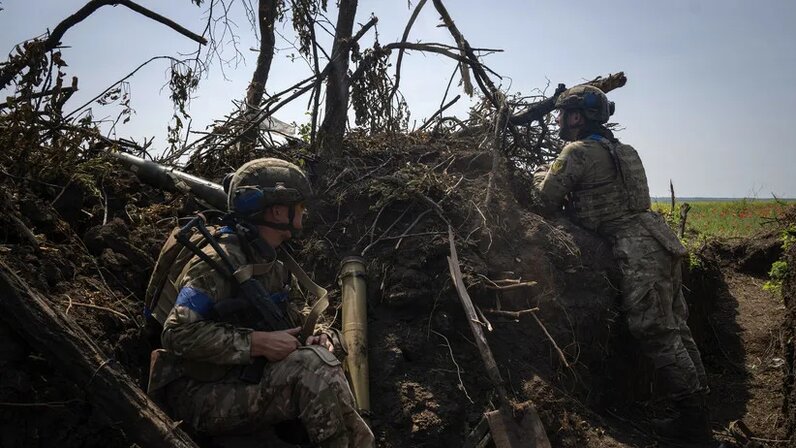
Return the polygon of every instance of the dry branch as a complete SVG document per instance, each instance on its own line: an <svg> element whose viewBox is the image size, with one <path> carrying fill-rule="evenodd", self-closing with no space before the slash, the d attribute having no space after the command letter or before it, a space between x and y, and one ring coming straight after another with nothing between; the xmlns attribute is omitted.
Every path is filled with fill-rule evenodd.
<svg viewBox="0 0 796 448"><path fill-rule="evenodd" d="M409 33L421 10L427 1L428 0L420 0L416 6L406 26L401 40L401 44L405 44L408 39ZM393 88L390 94L390 99L392 99L398 90L400 81L400 71L405 47L400 47L398 55L397 54L395 77Z"/></svg>
<svg viewBox="0 0 796 448"><path fill-rule="evenodd" d="M441 0L433 0L435 7L440 14L445 25L449 30L464 56L473 61L477 61L477 57L469 44L455 24ZM481 64L473 64L469 64L475 76L476 81L485 97L488 99L495 109L499 109L500 106L495 96L497 89L485 72Z"/></svg>
<svg viewBox="0 0 796 448"><path fill-rule="evenodd" d="M65 87L61 88L55 87L57 88L50 89L43 92L39 92L31 95L27 95L13 98L13 102L27 101L29 100L36 99L58 94L71 96L75 92L78 90L76 87ZM7 107L12 103L8 102L0 103L0 110Z"/></svg>
<svg viewBox="0 0 796 448"><path fill-rule="evenodd" d="M142 446L157 448L193 448L198 447L186 433L149 399L112 359L103 353L91 338L72 320L51 308L46 299L33 290L4 263L0 262L0 314L9 326L24 336L31 345L48 356L61 372L83 387L92 404L123 427L131 440Z"/></svg>
<svg viewBox="0 0 796 448"><path fill-rule="evenodd" d="M458 101L461 97L461 95L457 95L454 99L444 105L439 109L420 126L416 131L422 131L446 110Z"/></svg>
<svg viewBox="0 0 796 448"><path fill-rule="evenodd" d="M680 216L679 237L682 239L685 235L687 215L691 208L690 204L686 203L682 203L680 207Z"/></svg>
<svg viewBox="0 0 796 448"><path fill-rule="evenodd" d="M53 50L61 44L61 40L66 31L82 21L101 7L111 5L122 5L149 18L165 25L193 40L201 44L206 44L207 40L203 37L196 34L167 18L129 0L91 0L76 12L59 23L53 30L46 39L41 42L41 50L43 54ZM0 89L5 88L18 73L25 69L28 61L23 57L13 59L0 71Z"/></svg>

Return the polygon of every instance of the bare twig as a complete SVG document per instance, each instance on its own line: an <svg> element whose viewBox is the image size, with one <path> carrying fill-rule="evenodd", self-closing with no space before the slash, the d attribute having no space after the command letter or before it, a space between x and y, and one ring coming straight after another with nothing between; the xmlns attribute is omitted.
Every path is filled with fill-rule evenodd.
<svg viewBox="0 0 796 448"><path fill-rule="evenodd" d="M482 311L487 314L510 318L515 320L519 320L523 316L529 314L533 314L539 310L538 306L533 308L516 311L511 311L495 309L486 309Z"/></svg>
<svg viewBox="0 0 796 448"><path fill-rule="evenodd" d="M527 281L529 282L524 282L507 285L499 286L501 285L491 285L487 284L484 286L488 289L502 291L508 291L530 287L537 285L537 282L533 281Z"/></svg>
<svg viewBox="0 0 796 448"><path fill-rule="evenodd" d="M73 306L78 306L100 310L106 311L116 315L126 320L130 320L130 317L120 312L107 307L90 304L86 303L74 302L69 298L66 314L68 314L68 310Z"/></svg>
<svg viewBox="0 0 796 448"><path fill-rule="evenodd" d="M405 28L401 41L401 43L406 43L411 29L421 10L427 1L428 0L420 0L416 6ZM391 101L399 87L400 79L400 72L404 51L404 47L400 47L396 62L395 80L394 83L393 88L390 94L390 99Z"/></svg>
<svg viewBox="0 0 796 448"><path fill-rule="evenodd" d="M432 211L429 209L419 214L415 219L405 230L402 235L398 236L398 241L393 249L397 250L400 246L403 238L408 236L408 232L426 215Z"/></svg>
<svg viewBox="0 0 796 448"><path fill-rule="evenodd" d="M472 403L475 403L469 395L463 383L461 375L461 369L455 359L451 346L447 337L440 333L434 330L429 330L433 333L443 338L447 347L452 361L455 367L461 389L464 393L468 400Z"/></svg>
<svg viewBox="0 0 796 448"><path fill-rule="evenodd" d="M439 109L420 126L416 131L422 131L440 115L446 110L458 101L461 97L461 95L457 95L456 97L446 104Z"/></svg>
<svg viewBox="0 0 796 448"><path fill-rule="evenodd" d="M572 368L567 360L565 355L539 318L537 316L535 312L530 313L553 346L557 353L561 361L566 368Z"/></svg>
<svg viewBox="0 0 796 448"><path fill-rule="evenodd" d="M66 119L72 116L79 111L83 109L102 97L112 89L119 85L137 73L141 69L150 63L156 60L165 59L171 60L173 62L178 60L171 56L162 55L160 56L156 56L149 59L138 66L133 70L122 78L110 85L100 93L66 115L63 117Z"/></svg>
<svg viewBox="0 0 796 448"><path fill-rule="evenodd" d="M37 402L26 403L14 402L0 402L0 406L7 407L26 407L31 408L40 407L57 408L64 407L71 404L76 403L82 403L85 401L78 399L73 399L71 400L62 401L54 402Z"/></svg>
<svg viewBox="0 0 796 448"><path fill-rule="evenodd" d="M56 87L45 91L19 97L12 98L12 102L29 101L27 100L37 99L57 94L70 95L77 91L77 88L68 87L60 88ZM0 103L0 110L7 107L12 103L8 102Z"/></svg>

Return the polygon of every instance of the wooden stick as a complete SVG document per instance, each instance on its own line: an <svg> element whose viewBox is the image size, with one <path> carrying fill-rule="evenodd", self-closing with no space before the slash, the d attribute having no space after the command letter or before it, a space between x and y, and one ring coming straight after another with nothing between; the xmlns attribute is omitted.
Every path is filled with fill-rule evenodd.
<svg viewBox="0 0 796 448"><path fill-rule="evenodd" d="M513 290L530 287L537 285L537 282L533 281L526 282L516 283L505 285L492 285L486 284L484 285L487 289L503 291L508 291Z"/></svg>
<svg viewBox="0 0 796 448"><path fill-rule="evenodd" d="M517 320L518 320L523 316L527 314L532 314L539 310L538 306L530 309L516 311L512 311L493 309L485 309L484 313L490 314L498 316L511 318Z"/></svg>
<svg viewBox="0 0 796 448"><path fill-rule="evenodd" d="M424 130L435 118L443 113L447 109L457 102L461 97L461 95L457 95L456 97L446 104L439 109L420 126L417 130L419 132Z"/></svg>
<svg viewBox="0 0 796 448"><path fill-rule="evenodd" d="M672 218L674 217L675 209L675 193L672 180L670 178L670 185L671 205L671 210L670 214Z"/></svg>
<svg viewBox="0 0 796 448"><path fill-rule="evenodd" d="M454 285L462 304L475 340L476 345L486 368L487 373L497 393L500 407L509 406L508 394L493 355L484 335L482 328L477 322L479 322L478 316L463 280L456 251L452 227L449 226L449 241L451 254L448 258L450 272Z"/></svg>
<svg viewBox="0 0 796 448"><path fill-rule="evenodd" d="M684 236L686 228L686 222L688 213L692 207L687 203L683 203L680 208L680 216L679 237L682 239Z"/></svg>
<svg viewBox="0 0 796 448"><path fill-rule="evenodd" d="M130 320L130 317L122 313L107 307L100 306L86 303L73 302L71 299L67 302L68 306L67 310L73 306L80 306L95 309L106 311L114 314L126 320Z"/></svg>
<svg viewBox="0 0 796 448"><path fill-rule="evenodd" d="M495 446L509 446L514 447L527 446L533 448L549 448L550 444L541 421L535 408L530 401L524 403L526 410L524 415L522 429L513 418L511 404L508 398L507 392L496 363L481 327L476 321L478 320L475 308L464 284L455 245L453 229L449 224L448 228L450 251L448 261L451 277L465 312L478 349L498 396L498 410L485 414L491 422L493 416L496 423L500 422L503 432L494 431L494 426L490 423L493 438L505 439L505 443L496 440Z"/></svg>

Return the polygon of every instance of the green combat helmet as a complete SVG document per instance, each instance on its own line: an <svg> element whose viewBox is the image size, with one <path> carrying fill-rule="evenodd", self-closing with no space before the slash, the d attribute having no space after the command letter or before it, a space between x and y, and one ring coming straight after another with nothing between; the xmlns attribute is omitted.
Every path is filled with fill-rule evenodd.
<svg viewBox="0 0 796 448"><path fill-rule="evenodd" d="M615 107L613 102L608 101L607 97L599 88L589 85L580 85L571 88L562 93L558 98L555 104L555 109L568 110L582 110L587 119L602 124L607 122Z"/></svg>
<svg viewBox="0 0 796 448"><path fill-rule="evenodd" d="M291 206L308 200L312 194L312 190L309 180L301 169L294 164L280 159L272 158L262 158L250 161L243 165L232 175L225 179L224 186L228 196L228 210L232 214L256 224L269 226L283 230L292 230L292 224L295 208ZM260 212L273 205L284 205L289 206L290 222L286 224L268 223L262 220Z"/></svg>

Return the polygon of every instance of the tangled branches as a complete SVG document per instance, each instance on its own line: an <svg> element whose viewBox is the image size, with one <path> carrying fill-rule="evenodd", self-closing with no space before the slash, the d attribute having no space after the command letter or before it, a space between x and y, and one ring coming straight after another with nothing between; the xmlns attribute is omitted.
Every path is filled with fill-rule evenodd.
<svg viewBox="0 0 796 448"><path fill-rule="evenodd" d="M390 51L382 48L378 43L372 48L368 49L361 53L355 47L352 52L352 60L359 64L351 79L351 90L352 104L354 108L356 124L374 132L397 132L407 129L409 114L407 104L404 99L400 98L393 102L393 82L391 76L388 74Z"/></svg>

